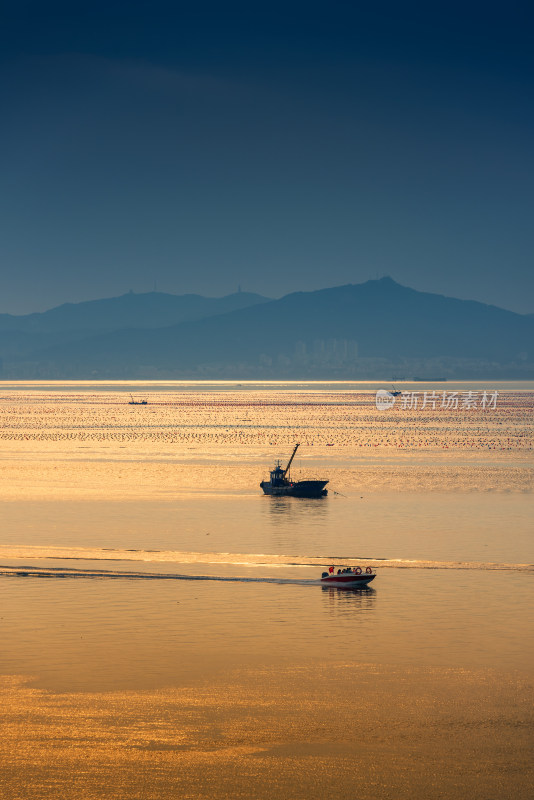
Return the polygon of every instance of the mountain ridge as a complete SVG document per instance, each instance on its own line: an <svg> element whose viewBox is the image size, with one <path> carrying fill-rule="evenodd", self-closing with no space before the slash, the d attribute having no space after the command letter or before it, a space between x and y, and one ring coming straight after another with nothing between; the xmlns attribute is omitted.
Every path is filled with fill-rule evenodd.
<svg viewBox="0 0 534 800"><path fill-rule="evenodd" d="M208 298L201 295L192 293L181 295L157 292L139 293L129 292L115 297L61 304L45 311L22 315L0 314L0 331L13 330L32 332L50 332L56 330L90 330L117 329L135 323L140 327L161 327L190 319L221 313L255 303L267 302L271 299L254 293L238 292L219 298ZM122 319L117 317L122 311ZM132 317L125 320L125 315ZM164 321L160 326L162 315ZM139 314L144 315L139 320Z"/></svg>
<svg viewBox="0 0 534 800"><path fill-rule="evenodd" d="M294 292L275 300L266 300L239 308L156 328L129 327L41 347L26 355L26 362L49 375L142 377L148 375L205 377L250 375L261 377L279 375L309 376L335 374L362 377L362 369L373 370L382 364L383 370L413 369L417 375L426 369L453 376L459 367L468 369L468 360L477 370L477 361L485 365L485 370L500 375L505 365L526 376L533 360L534 321L532 317L471 300L461 300L405 287L390 278L376 280L307 292Z"/></svg>

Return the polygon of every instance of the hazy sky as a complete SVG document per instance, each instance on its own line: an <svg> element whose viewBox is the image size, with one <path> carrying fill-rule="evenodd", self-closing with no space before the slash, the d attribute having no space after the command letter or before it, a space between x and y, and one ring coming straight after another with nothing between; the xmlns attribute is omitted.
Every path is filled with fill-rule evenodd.
<svg viewBox="0 0 534 800"><path fill-rule="evenodd" d="M273 296L389 275L414 288L493 303L520 312L534 312L533 29L529 3L381 2L160 2L81 0L62 2L18 2L9 4L0 21L1 283L0 312L25 313L63 303L150 289L220 295L242 288Z"/></svg>

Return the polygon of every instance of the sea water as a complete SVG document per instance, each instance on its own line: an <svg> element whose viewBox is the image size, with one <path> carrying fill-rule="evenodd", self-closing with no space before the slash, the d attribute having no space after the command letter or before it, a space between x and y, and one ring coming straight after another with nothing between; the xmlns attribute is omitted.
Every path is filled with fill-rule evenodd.
<svg viewBox="0 0 534 800"><path fill-rule="evenodd" d="M0 670L46 692L152 692L206 686L243 670L271 676L306 669L363 669L472 671L491 669L496 676L529 676L533 662L532 421L534 386L526 384L499 384L495 409L422 407L422 392L437 387L399 387L420 394L419 407L377 411L374 386L360 384L111 384L0 384L2 644ZM294 477L328 479L329 496L319 499L264 497L258 484L278 458L284 465L297 441L301 444L292 468ZM320 586L321 571L346 564L376 568L377 578L367 589L353 592ZM482 392L495 386L442 384L438 391ZM129 405L129 392L148 400L145 406Z"/></svg>

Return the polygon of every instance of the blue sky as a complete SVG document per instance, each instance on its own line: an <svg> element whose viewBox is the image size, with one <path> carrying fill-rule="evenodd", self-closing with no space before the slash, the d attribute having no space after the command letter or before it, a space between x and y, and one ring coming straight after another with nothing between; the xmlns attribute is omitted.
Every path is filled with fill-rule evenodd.
<svg viewBox="0 0 534 800"><path fill-rule="evenodd" d="M534 312L533 227L533 31L527 3L227 3L103 2L52 3L19 2L6 9L0 28L0 74L2 167L0 261L2 275L0 312L24 313L71 301L153 290L221 295L241 288L271 296L388 276L415 288L496 304L520 312Z"/></svg>

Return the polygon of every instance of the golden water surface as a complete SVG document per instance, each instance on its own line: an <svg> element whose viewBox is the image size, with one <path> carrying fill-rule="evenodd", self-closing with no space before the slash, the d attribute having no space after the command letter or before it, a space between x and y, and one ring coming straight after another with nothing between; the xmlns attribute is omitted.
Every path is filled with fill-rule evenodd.
<svg viewBox="0 0 534 800"><path fill-rule="evenodd" d="M495 409L420 407L424 390L478 392L496 387L468 384L406 387L420 394L419 407L376 410L373 388L355 384L37 384L0 384L0 497L1 675L0 796L8 800L36 798L165 800L169 798L354 798L530 798L534 796L532 714L533 621L532 385L501 384ZM292 477L329 479L329 497L317 500L264 497L258 485L278 457L285 463L295 442L300 442ZM374 567L378 576L368 589L357 592L323 588L318 581L323 569L347 563ZM147 405L130 405L130 392Z"/></svg>

